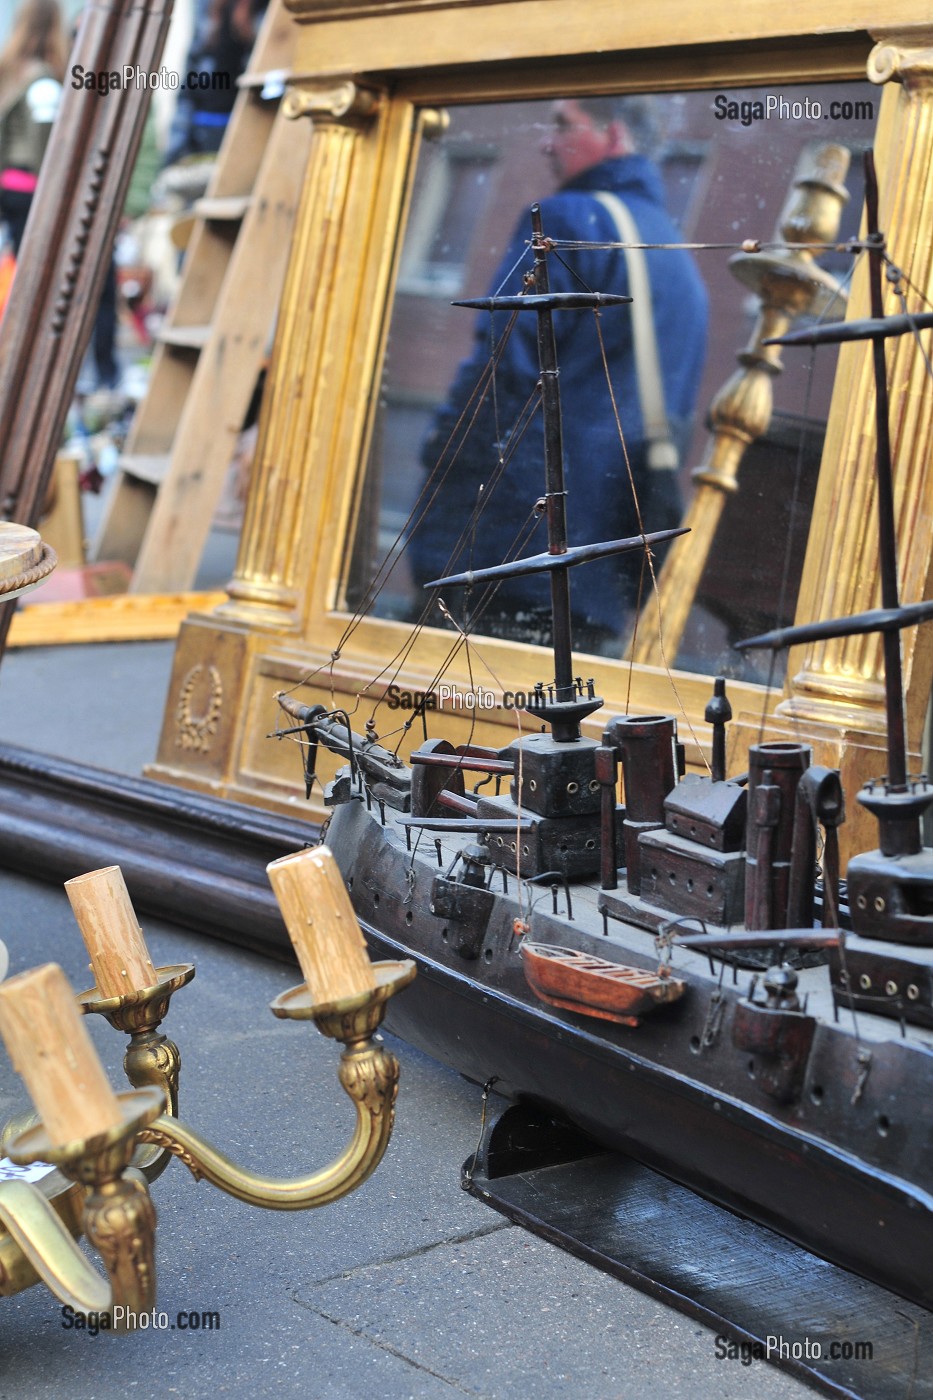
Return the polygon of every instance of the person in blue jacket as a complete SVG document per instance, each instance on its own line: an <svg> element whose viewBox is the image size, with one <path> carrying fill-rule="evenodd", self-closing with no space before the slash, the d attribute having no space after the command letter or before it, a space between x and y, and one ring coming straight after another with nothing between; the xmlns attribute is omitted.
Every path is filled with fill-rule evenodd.
<svg viewBox="0 0 933 1400"><path fill-rule="evenodd" d="M638 534L638 518L613 405L615 399L645 531L679 525L683 506L676 467L687 447L705 356L708 312L706 288L688 251L649 250L646 254L660 374L671 450L649 453L635 367L631 307L612 307L599 313L612 394L591 312L571 311L555 313L570 544L594 542ZM521 312L498 360L494 387L477 412L474 390L507 326L508 313L478 313L472 355L463 362L422 448L422 465L442 478L428 515L409 540L413 570L418 585L450 573L494 564L514 555L517 534L544 489L541 414L528 425L523 416L538 377L535 315ZM599 198L607 194L621 200L634 220L641 243L665 244L683 241L665 208L660 171L636 146L646 146L654 120L650 98L565 99L554 105L551 130L543 147L562 186L540 204L545 237L605 244L623 242L614 201ZM570 574L575 643L580 649L618 655L642 585L642 552L577 567ZM479 632L543 643L549 642L549 587L541 575L500 583L489 602L477 586L463 602L457 589L441 590L454 615ZM548 259L552 291L581 289L630 294L625 254L616 247L567 251ZM517 294L530 267L530 219L520 221L493 281L491 292ZM544 549L544 524L519 552L530 555ZM500 455L508 460L505 472L490 492Z"/></svg>

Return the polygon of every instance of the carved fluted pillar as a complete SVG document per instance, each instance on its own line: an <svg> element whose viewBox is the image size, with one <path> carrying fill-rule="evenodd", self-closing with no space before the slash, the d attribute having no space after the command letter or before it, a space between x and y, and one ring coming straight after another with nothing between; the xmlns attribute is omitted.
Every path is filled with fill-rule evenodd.
<svg viewBox="0 0 933 1400"><path fill-rule="evenodd" d="M381 94L372 86L338 78L330 82L300 80L284 98L286 115L313 122L313 135L291 247L234 578L228 586L229 599L210 614L191 614L180 631L156 763L148 771L158 777L238 798L251 791L252 773L268 763L267 714L275 712L272 690L281 686L281 653L302 654L310 597L329 586L328 561L335 516L352 514L354 477L347 465L360 455L366 404L364 391L382 325L371 307L386 290L366 277L374 240L384 243L394 229L398 210L379 201L387 127L396 134L393 150L400 177L391 182L391 199L400 200L412 125L408 112L385 124ZM272 746L284 776L288 752ZM255 706L265 718L253 720Z"/></svg>
<svg viewBox="0 0 933 1400"><path fill-rule="evenodd" d="M841 348L819 484L797 610L797 621L843 615L879 605L878 534L875 482L874 395L870 346L852 343ZM868 77L886 87L875 145L880 187L880 221L891 257L911 281L906 289L908 308L924 310L933 294L933 179L933 31L884 34L869 58ZM875 824L852 799L865 778L883 773L885 722L881 640L876 634L814 643L789 655L785 694L767 728L769 738L784 738L804 727L815 738L819 758L840 764L848 798L847 851L875 843ZM928 596L933 577L933 535L930 503L933 498L933 395L923 357L912 336L885 342L891 398L891 429L901 599L908 603ZM902 633L908 744L916 755L933 677L933 644L928 627ZM855 277L849 316L869 316L867 265ZM885 312L902 309L890 283L885 286ZM761 717L746 716L735 737L757 726Z"/></svg>
<svg viewBox="0 0 933 1400"><path fill-rule="evenodd" d="M285 99L285 113L296 120L312 119L314 134L281 307L267 393L262 407L257 448L235 573L228 589L231 601L218 611L260 628L295 628L300 622L302 593L307 581L309 540L305 529L312 475L306 468L314 455L327 450L327 428L332 416L326 362L339 280L339 265L360 138L377 111L378 93L349 81L336 84L304 84L291 88Z"/></svg>

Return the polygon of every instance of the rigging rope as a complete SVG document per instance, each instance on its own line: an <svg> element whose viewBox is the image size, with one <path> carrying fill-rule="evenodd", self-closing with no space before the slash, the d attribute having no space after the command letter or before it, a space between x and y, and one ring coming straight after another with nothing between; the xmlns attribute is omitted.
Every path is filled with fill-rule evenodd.
<svg viewBox="0 0 933 1400"><path fill-rule="evenodd" d="M494 313L490 313L491 342L489 358L427 478L327 662L308 673L291 687L292 691L329 671L331 696L334 700L334 667L346 643L382 593L402 557L401 544L424 523L451 471L455 466L485 401L491 396L497 442L502 442L495 375L520 313L513 311L499 338L495 340ZM564 268L587 291L593 290L561 253L582 250L639 248L758 252L773 250L843 251L857 256L844 280L848 281L867 243L856 239L845 242L799 244L776 240L747 239L729 243L634 243L547 239L547 246ZM464 645L469 655L471 637L503 581L487 584L461 622L455 620L444 600L428 598L406 641L359 693L350 714L355 714L372 688L389 675L397 678L437 604L458 634L431 681L432 690ZM535 417L541 400L537 384L520 410L488 481L481 486L476 502L449 557L447 570L468 543L471 563L477 529L514 454ZM656 573L652 552L645 548L634 623L637 632L646 569L659 606L659 642L663 664L678 705L698 749L702 750L687 713L665 652ZM605 376L641 535L646 534L597 310L593 314ZM905 313L909 315L901 281L921 296L907 275L885 255L890 281ZM527 545L538 522L533 511L517 531L506 559L518 557ZM791 541L786 543L777 613L783 615L789 581ZM761 722L763 731L774 683L775 659L772 655ZM801 434L791 507L792 513L798 496L804 443ZM630 645L626 712L630 707L634 668L634 636ZM417 713L404 724L388 733L399 735L396 754ZM521 254L496 291L508 282L527 254ZM810 360L805 409L810 400L813 364ZM472 646L491 675L495 674L473 640ZM383 700L376 698L369 719L374 720ZM927 371L933 376L929 358L920 344ZM820 321L828 315L832 301L822 310Z"/></svg>

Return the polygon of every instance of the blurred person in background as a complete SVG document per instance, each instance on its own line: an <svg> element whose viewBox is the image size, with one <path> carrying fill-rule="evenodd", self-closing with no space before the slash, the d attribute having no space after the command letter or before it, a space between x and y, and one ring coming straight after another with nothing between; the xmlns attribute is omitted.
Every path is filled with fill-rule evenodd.
<svg viewBox="0 0 933 1400"><path fill-rule="evenodd" d="M18 252L41 165L59 103L68 54L68 43L58 0L25 0L17 15L9 40L0 54L0 215L7 225L14 252Z"/></svg>
<svg viewBox="0 0 933 1400"><path fill-rule="evenodd" d="M542 145L558 187L540 200L544 232L549 238L583 245L577 251L550 259L551 291L596 290L630 296L634 270L626 245L648 245L641 271L644 290L630 308L601 316L598 339L588 317L569 315L555 318L563 421L562 443L567 486L575 494L568 524L572 545L629 537L641 532L677 527L683 514L678 469L688 444L706 353L708 302L705 286L691 253L657 246L680 243L681 233L666 211L663 179L656 158L662 139L656 104L650 96L630 95L558 100ZM519 315L506 338L512 312L498 311L492 316L496 363L495 390L476 401L474 392L490 362L490 317L484 312L477 317L472 353L460 366L444 402L436 411L420 457L432 489L432 514L424 528L412 534L410 550L416 584L511 558L517 543L517 521L506 497L524 503L519 520L545 485L541 430L526 431L539 373L536 319ZM583 651L619 656L644 587L642 551L636 551L573 570L574 638ZM482 632L546 645L552 630L546 590L534 576L501 582L482 614ZM521 292L530 263L528 218L523 214L490 285L490 294ZM476 525L478 503L499 474L499 463L508 464L504 488ZM626 447L620 442L616 408L624 413Z"/></svg>
<svg viewBox="0 0 933 1400"><path fill-rule="evenodd" d="M211 156L219 150L237 95L237 80L246 69L268 0L211 0L206 8L198 6L200 16L187 60L187 72L200 74L203 86L188 85L180 94L165 156L165 165L172 165L187 158Z"/></svg>

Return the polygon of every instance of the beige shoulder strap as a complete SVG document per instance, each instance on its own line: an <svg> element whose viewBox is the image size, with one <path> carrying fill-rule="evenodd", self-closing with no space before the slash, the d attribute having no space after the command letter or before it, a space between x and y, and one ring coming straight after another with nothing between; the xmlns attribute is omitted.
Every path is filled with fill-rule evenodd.
<svg viewBox="0 0 933 1400"><path fill-rule="evenodd" d="M651 289L645 250L634 246L642 241L631 211L618 196L601 190L594 195L612 217L624 247L630 294L633 298L632 311L633 340L638 391L646 439L648 443L647 460L650 468L664 470L676 469L678 465L677 451L671 438L664 400L664 395L652 309Z"/></svg>

